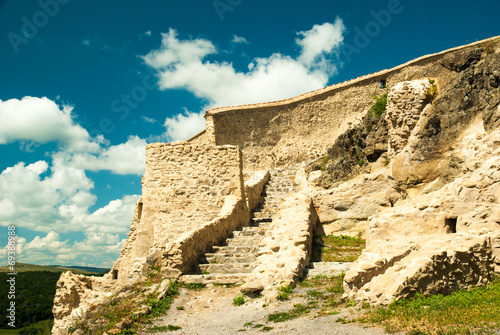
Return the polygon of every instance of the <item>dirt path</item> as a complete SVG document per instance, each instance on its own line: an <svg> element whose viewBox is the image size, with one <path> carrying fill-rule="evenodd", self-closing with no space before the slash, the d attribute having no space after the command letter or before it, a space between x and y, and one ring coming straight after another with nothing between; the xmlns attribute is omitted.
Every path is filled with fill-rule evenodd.
<svg viewBox="0 0 500 335"><path fill-rule="evenodd" d="M188 335L251 334L319 334L323 335L332 334L386 334L381 328L365 328L356 324L344 324L334 321L339 318L351 318L360 311L355 307L340 310L339 314L334 315L322 316L309 313L293 320L276 323L267 321L267 316L272 313L292 310L294 304L307 304L307 298L296 295L291 300L282 302L275 302L268 305L264 297L252 299L246 297L246 303L241 306L233 306L233 298L239 295L238 287L227 288L217 286L204 288L201 292L181 288L179 297L177 297L167 315L155 320L153 326L165 328L169 325L181 327L181 330L171 331L164 329L155 332L151 329L143 329L140 334L184 334Z"/></svg>

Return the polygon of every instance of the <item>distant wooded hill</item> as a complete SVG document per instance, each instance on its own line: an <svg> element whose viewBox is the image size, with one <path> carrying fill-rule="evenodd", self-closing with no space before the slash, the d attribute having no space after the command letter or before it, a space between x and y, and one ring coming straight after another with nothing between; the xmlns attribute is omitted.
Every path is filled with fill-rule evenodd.
<svg viewBox="0 0 500 335"><path fill-rule="evenodd" d="M53 320L52 309L55 292L55 287L61 273L69 270L78 274L101 276L109 270L101 268L69 266L64 267L56 265L44 266L21 263L16 263L15 289L16 317L16 329L27 327L43 320ZM11 300L7 299L9 285L2 285L0 287L0 310L6 311ZM7 274L11 272L8 266L0 267L0 282L5 284L7 279L11 277ZM10 321L4 317L0 319L0 329L11 329L6 322ZM21 329L18 334L25 334Z"/></svg>
<svg viewBox="0 0 500 335"><path fill-rule="evenodd" d="M59 272L72 271L73 273L80 274L90 275L95 274L104 274L110 270L106 268L104 268L73 266L49 265L38 265L23 263L16 263L15 268L17 273L31 271L38 271ZM11 272L9 266L0 266L0 272Z"/></svg>

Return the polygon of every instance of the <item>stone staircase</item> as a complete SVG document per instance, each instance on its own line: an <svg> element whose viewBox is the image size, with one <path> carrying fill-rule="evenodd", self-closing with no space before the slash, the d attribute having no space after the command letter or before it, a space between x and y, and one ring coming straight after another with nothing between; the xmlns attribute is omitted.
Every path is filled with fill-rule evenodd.
<svg viewBox="0 0 500 335"><path fill-rule="evenodd" d="M277 209L281 201L291 192L295 191L296 187L295 178L296 170L292 167L287 167L283 168L278 168L270 171L270 178L262 193L262 201L253 212L249 225L232 232L230 236L221 245L213 246L211 252L207 253L200 258L198 263L193 265L191 273L182 276L179 280L189 283L218 284L240 284L248 280L255 266L259 249L258 245L262 240L265 235L266 229L272 221L272 216Z"/></svg>

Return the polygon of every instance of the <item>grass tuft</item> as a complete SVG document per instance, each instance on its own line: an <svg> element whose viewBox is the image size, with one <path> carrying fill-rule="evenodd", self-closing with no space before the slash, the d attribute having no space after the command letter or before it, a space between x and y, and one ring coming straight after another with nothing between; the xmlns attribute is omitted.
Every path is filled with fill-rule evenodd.
<svg viewBox="0 0 500 335"><path fill-rule="evenodd" d="M322 236L324 247L318 248L316 247L314 251L313 257L315 261L338 262L353 262L358 258L362 250L365 248L366 244L365 240L357 237L352 237L344 235L336 236Z"/></svg>
<svg viewBox="0 0 500 335"><path fill-rule="evenodd" d="M238 296L233 299L233 305L236 306L241 306L245 304L245 300L243 296L241 295Z"/></svg>
<svg viewBox="0 0 500 335"><path fill-rule="evenodd" d="M307 306L304 306L300 304L295 304L293 309L287 312L279 312L267 315L267 319L268 321L277 323L278 322L282 322L294 319L302 315L310 312L310 311Z"/></svg>
<svg viewBox="0 0 500 335"><path fill-rule="evenodd" d="M181 281L180 286L190 290L199 291L204 290L202 289L206 288L206 284L198 283L186 283L182 282Z"/></svg>

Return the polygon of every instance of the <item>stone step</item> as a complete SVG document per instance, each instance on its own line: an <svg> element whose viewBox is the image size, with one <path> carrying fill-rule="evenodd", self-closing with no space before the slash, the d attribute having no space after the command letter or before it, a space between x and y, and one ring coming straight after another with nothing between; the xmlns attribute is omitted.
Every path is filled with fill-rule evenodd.
<svg viewBox="0 0 500 335"><path fill-rule="evenodd" d="M219 285L228 284L241 284L248 281L250 275L247 273L237 273L233 274L211 274L207 275L191 274L187 274L180 277L179 281L187 283L206 284L221 284Z"/></svg>
<svg viewBox="0 0 500 335"><path fill-rule="evenodd" d="M216 254L215 256L211 257L206 257L207 260L209 264L227 264L231 263L252 264L256 261L257 257L255 254L251 254L244 256L237 257L232 254Z"/></svg>
<svg viewBox="0 0 500 335"><path fill-rule="evenodd" d="M251 230L235 231L233 233L233 237L248 236L261 236L265 235L265 230L261 228L259 230L258 228L260 227L245 227L248 228L255 228L255 230Z"/></svg>
<svg viewBox="0 0 500 335"><path fill-rule="evenodd" d="M258 236L239 236L235 238L228 238L226 241L227 246L251 246L258 245L261 240L260 235L256 235Z"/></svg>
<svg viewBox="0 0 500 335"><path fill-rule="evenodd" d="M207 253L206 252L205 257L207 260L211 258L216 256L225 257L233 257L237 258L248 257L254 257L258 254L256 253L231 253L217 252L215 253Z"/></svg>
<svg viewBox="0 0 500 335"><path fill-rule="evenodd" d="M248 263L227 263L225 264L200 264L199 267L202 272L208 272L208 274L219 273L229 274L240 273L251 273L255 267L253 263L246 264Z"/></svg>
<svg viewBox="0 0 500 335"><path fill-rule="evenodd" d="M259 214L254 213L254 217L253 215L252 220L257 221L262 220L260 221L266 222L270 222L272 221L272 217L273 213Z"/></svg>
<svg viewBox="0 0 500 335"><path fill-rule="evenodd" d="M259 247L255 246L213 246L212 249L216 252L220 251L224 253L249 253L251 252L256 253L259 251Z"/></svg>
<svg viewBox="0 0 500 335"><path fill-rule="evenodd" d="M339 275L343 272L345 273L350 269L352 262L310 262L309 266L306 268L307 278L312 278L316 276L334 276Z"/></svg>

